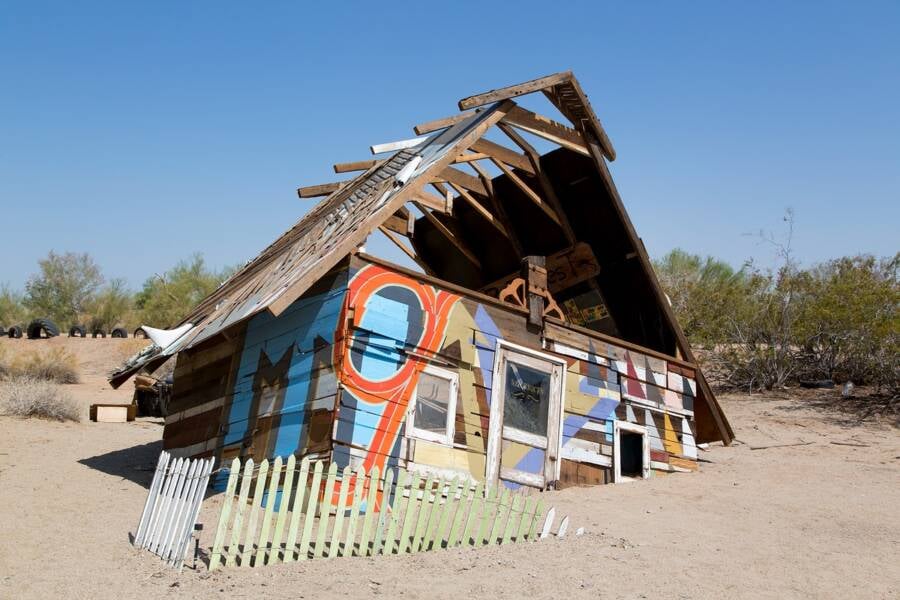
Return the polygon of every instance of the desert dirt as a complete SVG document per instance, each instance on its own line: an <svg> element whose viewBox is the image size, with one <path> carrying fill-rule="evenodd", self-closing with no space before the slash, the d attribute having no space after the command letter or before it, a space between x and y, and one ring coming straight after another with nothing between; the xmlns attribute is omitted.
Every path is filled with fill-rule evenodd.
<svg viewBox="0 0 900 600"><path fill-rule="evenodd" d="M10 353L63 344L79 354L83 382L65 387L84 406L82 423L60 423L0 416L0 598L126 598L137 597L322 598L378 596L412 598L900 598L900 437L894 421L874 416L864 420L840 410L818 406L836 390L813 394L725 395L719 398L742 443L708 448L700 472L656 477L641 482L549 492L544 497L571 521L570 531L585 527L583 536L501 547L443 550L415 555L322 560L259 568L232 568L210 573L202 562L180 574L166 567L156 556L130 546L161 445L162 420L145 418L129 424L98 424L87 421L88 405L95 402L129 402L133 391L130 383L115 392L106 385L105 373L135 348L134 340L58 339L37 341L0 339ZM202 546L210 546L219 504L214 496L204 504ZM812 443L751 450L756 446L804 443Z"/></svg>

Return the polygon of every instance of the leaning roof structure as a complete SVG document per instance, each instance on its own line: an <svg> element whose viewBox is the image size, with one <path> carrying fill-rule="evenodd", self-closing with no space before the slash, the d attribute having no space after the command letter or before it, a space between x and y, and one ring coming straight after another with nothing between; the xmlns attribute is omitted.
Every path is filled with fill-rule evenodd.
<svg viewBox="0 0 900 600"><path fill-rule="evenodd" d="M142 368L154 368L171 356L228 332L229 328L265 310L278 316L333 267L360 247L372 233L380 230L428 274L482 292L505 279L527 255L541 255L560 260L579 260L583 247L592 258L584 261L583 277L556 285L560 295L576 301L578 294L595 293L610 318L597 320L597 329L664 353L695 362L693 353L655 276L648 255L627 214L606 164L616 158L615 150L573 73L563 72L459 100L459 114L415 126L417 138L370 148L380 158L334 165L337 173L361 171L355 178L342 182L297 189L301 197L327 196L279 238L224 283L180 322L191 327L166 348L152 346L111 376L110 382L117 387ZM730 442L734 435L705 379L698 372L698 383L707 401L697 411L708 427L699 437ZM531 93L542 94L570 124L563 124L525 109L513 99ZM541 156L529 138L559 147ZM505 145L485 137L489 133L502 135ZM607 228L599 235L598 224Z"/></svg>

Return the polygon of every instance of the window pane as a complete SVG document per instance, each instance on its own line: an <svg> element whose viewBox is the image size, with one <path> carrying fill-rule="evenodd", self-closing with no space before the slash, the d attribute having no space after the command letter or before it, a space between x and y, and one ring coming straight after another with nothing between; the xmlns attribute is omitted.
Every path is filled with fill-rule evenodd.
<svg viewBox="0 0 900 600"><path fill-rule="evenodd" d="M446 435L448 406L450 398L450 381L427 373L421 373L417 388L414 422L415 428Z"/></svg>
<svg viewBox="0 0 900 600"><path fill-rule="evenodd" d="M547 432L549 405L550 381L551 377L549 373L509 361L506 368L505 383L504 412L504 426L511 427L535 434L545 436Z"/></svg>

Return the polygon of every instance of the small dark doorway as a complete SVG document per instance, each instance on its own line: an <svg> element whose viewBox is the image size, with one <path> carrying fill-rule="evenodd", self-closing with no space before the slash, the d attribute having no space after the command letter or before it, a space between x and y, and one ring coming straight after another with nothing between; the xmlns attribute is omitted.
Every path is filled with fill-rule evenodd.
<svg viewBox="0 0 900 600"><path fill-rule="evenodd" d="M643 434L626 431L620 431L620 442L619 463L621 476L642 478L644 461L643 450Z"/></svg>

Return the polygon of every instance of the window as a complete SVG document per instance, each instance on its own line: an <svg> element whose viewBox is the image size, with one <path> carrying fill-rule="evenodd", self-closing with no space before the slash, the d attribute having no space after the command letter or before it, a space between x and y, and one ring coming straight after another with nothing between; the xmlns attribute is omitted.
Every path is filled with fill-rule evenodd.
<svg viewBox="0 0 900 600"><path fill-rule="evenodd" d="M547 431L550 393L551 373L508 360L506 364L503 413L505 427L510 427L541 436L547 436Z"/></svg>
<svg viewBox="0 0 900 600"><path fill-rule="evenodd" d="M420 373L407 421L407 436L440 443L452 447L454 432L458 379L457 374L437 367L428 366Z"/></svg>

